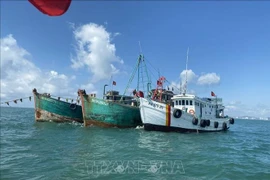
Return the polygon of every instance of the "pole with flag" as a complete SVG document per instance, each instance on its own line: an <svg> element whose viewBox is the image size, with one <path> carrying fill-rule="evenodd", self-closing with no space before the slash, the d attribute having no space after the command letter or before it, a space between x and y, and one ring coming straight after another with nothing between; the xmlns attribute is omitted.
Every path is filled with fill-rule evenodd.
<svg viewBox="0 0 270 180"><path fill-rule="evenodd" d="M114 85L115 87L116 85L116 81L112 81L112 89ZM112 90L113 92L113 89Z"/></svg>
<svg viewBox="0 0 270 180"><path fill-rule="evenodd" d="M217 102L217 97L215 93L212 91L211 92L211 96L212 96L216 97L216 117L218 117L218 112L217 111L218 107Z"/></svg>
<svg viewBox="0 0 270 180"><path fill-rule="evenodd" d="M112 74L110 78L109 84L111 87L111 92L112 90Z"/></svg>

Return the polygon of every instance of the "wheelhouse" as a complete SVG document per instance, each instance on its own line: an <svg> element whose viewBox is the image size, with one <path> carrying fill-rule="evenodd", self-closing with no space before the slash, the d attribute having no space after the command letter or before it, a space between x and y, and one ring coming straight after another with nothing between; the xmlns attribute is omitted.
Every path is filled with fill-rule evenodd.
<svg viewBox="0 0 270 180"><path fill-rule="evenodd" d="M194 95L188 94L181 94L179 95L175 95L171 98L172 100L172 106L176 108L186 112L192 114L197 117L205 119L210 118L217 117L215 118L220 118L224 117L224 108L225 108L222 104L222 99L220 98L200 98Z"/></svg>

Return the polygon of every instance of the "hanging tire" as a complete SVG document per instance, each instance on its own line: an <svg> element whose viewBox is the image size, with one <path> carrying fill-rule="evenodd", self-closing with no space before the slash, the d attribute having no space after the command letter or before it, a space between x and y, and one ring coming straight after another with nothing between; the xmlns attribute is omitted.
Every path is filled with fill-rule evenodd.
<svg viewBox="0 0 270 180"><path fill-rule="evenodd" d="M193 126L194 125L197 125L198 123L198 119L194 117L192 121Z"/></svg>
<svg viewBox="0 0 270 180"><path fill-rule="evenodd" d="M234 118L232 118L229 120L230 124L234 124Z"/></svg>
<svg viewBox="0 0 270 180"><path fill-rule="evenodd" d="M214 123L214 128L218 128L219 124L216 120Z"/></svg>
<svg viewBox="0 0 270 180"><path fill-rule="evenodd" d="M206 120L206 126L210 126L210 120Z"/></svg>
<svg viewBox="0 0 270 180"><path fill-rule="evenodd" d="M200 126L203 127L207 126L206 125L206 120L201 120L200 122Z"/></svg>
<svg viewBox="0 0 270 180"><path fill-rule="evenodd" d="M70 103L70 109L75 110L76 108L76 104L72 103L71 105Z"/></svg>
<svg viewBox="0 0 270 180"><path fill-rule="evenodd" d="M182 114L182 111L179 109L175 109L173 113L173 116L176 118L180 118Z"/></svg>
<svg viewBox="0 0 270 180"><path fill-rule="evenodd" d="M227 129L227 123L225 122L223 122L223 126L222 127L225 132Z"/></svg>

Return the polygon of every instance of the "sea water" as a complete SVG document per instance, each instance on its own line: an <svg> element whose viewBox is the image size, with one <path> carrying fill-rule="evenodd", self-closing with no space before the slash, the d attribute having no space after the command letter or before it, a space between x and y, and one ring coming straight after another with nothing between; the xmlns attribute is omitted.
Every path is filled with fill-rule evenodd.
<svg viewBox="0 0 270 180"><path fill-rule="evenodd" d="M227 132L203 133L187 133L183 134L179 133L149 132L139 128L125 129L113 128L85 127L81 124L73 123L35 122L34 117L34 109L29 108L11 108L1 107L1 147L0 175L1 179L30 179L34 180L41 179L146 179L153 179L157 180L170 179L203 179L207 180L212 179L247 179L270 180L270 121L252 120L243 120L237 119Z"/></svg>

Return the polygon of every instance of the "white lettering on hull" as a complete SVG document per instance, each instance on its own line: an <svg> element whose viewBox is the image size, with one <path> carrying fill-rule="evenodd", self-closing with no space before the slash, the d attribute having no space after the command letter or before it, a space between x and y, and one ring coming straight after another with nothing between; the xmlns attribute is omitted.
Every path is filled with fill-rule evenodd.
<svg viewBox="0 0 270 180"><path fill-rule="evenodd" d="M101 105L108 106L108 103L100 100L91 98L91 102L96 103Z"/></svg>

